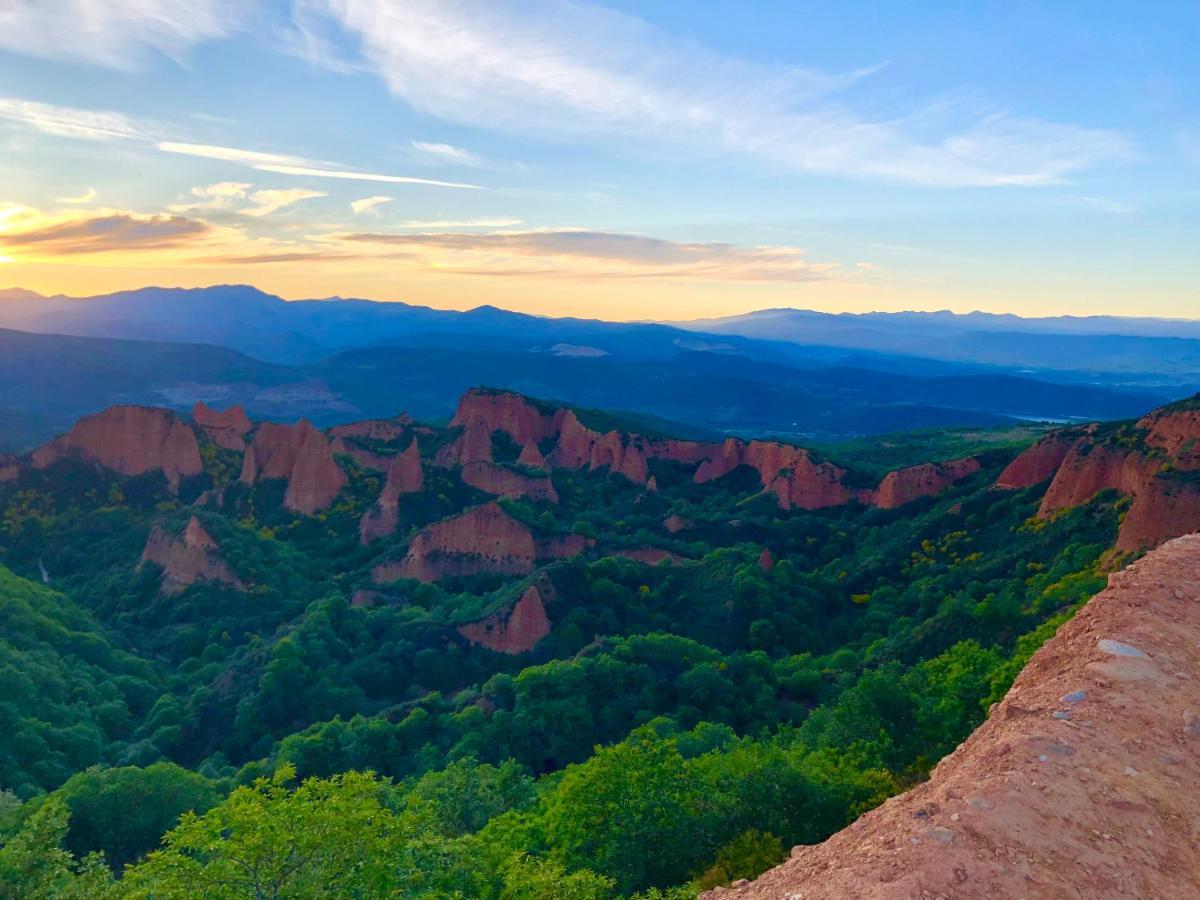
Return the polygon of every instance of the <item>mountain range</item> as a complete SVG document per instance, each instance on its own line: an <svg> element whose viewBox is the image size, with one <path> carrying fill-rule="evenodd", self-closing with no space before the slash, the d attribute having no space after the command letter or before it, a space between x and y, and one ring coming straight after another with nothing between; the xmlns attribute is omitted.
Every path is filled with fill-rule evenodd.
<svg viewBox="0 0 1200 900"><path fill-rule="evenodd" d="M767 311L735 319L673 325L539 317L483 306L462 313L397 303L339 299L286 301L250 287L233 285L199 289L150 288L88 298L46 297L22 290L0 291L0 421L6 422L5 447L18 450L45 439L77 417L115 403L153 403L185 410L198 400L223 405L242 403L252 415L288 419L307 417L321 425L395 414L398 396L411 414L436 421L450 416L456 396L476 383L676 422L675 430L826 440L905 429L998 426L1020 419L1064 421L1130 417L1192 392L1200 382L1200 338L1161 336L1172 324L1148 320L1036 320L941 313L873 314L859 318L794 311ZM1033 366L1049 356L1060 362L1058 368ZM1100 333L1107 328L1124 328L1133 334Z"/></svg>

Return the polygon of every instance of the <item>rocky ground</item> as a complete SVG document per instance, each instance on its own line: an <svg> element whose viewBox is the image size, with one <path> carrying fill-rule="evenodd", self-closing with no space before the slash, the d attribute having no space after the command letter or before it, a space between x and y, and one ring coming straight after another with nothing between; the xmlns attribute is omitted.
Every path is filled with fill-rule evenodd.
<svg viewBox="0 0 1200 900"><path fill-rule="evenodd" d="M1031 898L1200 898L1200 534L1171 540L1121 573L1033 657L1005 698L969 739L935 768L927 782L885 803L820 845L793 848L791 859L752 882L709 892L703 897L809 900L820 898Z"/></svg>

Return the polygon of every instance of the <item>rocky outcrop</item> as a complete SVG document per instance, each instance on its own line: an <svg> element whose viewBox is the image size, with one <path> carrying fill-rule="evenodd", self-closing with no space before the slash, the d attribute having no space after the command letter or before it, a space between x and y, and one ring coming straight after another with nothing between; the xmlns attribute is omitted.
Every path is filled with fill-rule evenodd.
<svg viewBox="0 0 1200 900"><path fill-rule="evenodd" d="M20 468L17 458L8 455L0 454L0 483L13 480L19 477L20 472Z"/></svg>
<svg viewBox="0 0 1200 900"><path fill-rule="evenodd" d="M171 534L159 524L152 528L138 567L152 562L162 568L161 592L166 595L177 594L193 584L204 581L219 582L237 590L244 590L244 586L221 556L218 545L199 520L193 515L181 534Z"/></svg>
<svg viewBox="0 0 1200 900"><path fill-rule="evenodd" d="M257 430L244 458L240 482L251 485L262 479L282 478L288 481L283 503L286 508L309 516L330 504L347 481L346 474L337 466L331 446L323 434L303 419L295 425L262 424Z"/></svg>
<svg viewBox="0 0 1200 900"><path fill-rule="evenodd" d="M1098 595L1037 652L986 722L933 770L928 781L892 799L821 844L793 848L791 859L748 885L708 892L706 898L839 900L941 897L974 900L1015 897L1075 900L1116 897L1200 897L1200 804L1195 787L1200 781L1200 637L1200 535L1175 539L1110 579L1110 587Z"/></svg>
<svg viewBox="0 0 1200 900"><path fill-rule="evenodd" d="M335 455L342 455L349 456L358 465L369 470L387 472L395 456L375 452L362 446L351 439L339 436L331 438L330 443L332 451Z"/></svg>
<svg viewBox="0 0 1200 900"><path fill-rule="evenodd" d="M401 441L413 426L413 420L404 413L392 419L381 419L363 420L336 426L330 429L329 434L332 439L355 439L385 442Z"/></svg>
<svg viewBox="0 0 1200 900"><path fill-rule="evenodd" d="M554 589L548 578L543 576L524 590L515 602L478 621L461 626L458 630L470 643L486 647L497 652L513 655L530 651L551 632L551 625L545 606L555 598Z"/></svg>
<svg viewBox="0 0 1200 900"><path fill-rule="evenodd" d="M547 463L545 458L537 444L531 441L527 441L522 448L517 460L518 464L531 468L538 469L543 469L547 468Z"/></svg>
<svg viewBox="0 0 1200 900"><path fill-rule="evenodd" d="M245 449L245 437L251 430L252 426L243 407L239 405L232 406L222 413L210 407L202 401L198 401L193 408L192 415L193 421L212 442L225 449L240 452Z"/></svg>
<svg viewBox="0 0 1200 900"><path fill-rule="evenodd" d="M1037 443L1022 452L1002 471L995 484L997 489L1023 489L1041 484L1052 478L1074 446L1085 435L1082 430L1065 429L1050 432L1042 437Z"/></svg>
<svg viewBox="0 0 1200 900"><path fill-rule="evenodd" d="M461 478L463 482L487 493L497 496L520 498L558 503L559 497L550 479L545 476L532 476L489 462L481 461L466 464L462 467Z"/></svg>
<svg viewBox="0 0 1200 900"><path fill-rule="evenodd" d="M775 565L775 559L769 548L764 547L758 559L758 567L765 573L770 573L773 569Z"/></svg>
<svg viewBox="0 0 1200 900"><path fill-rule="evenodd" d="M134 476L153 471L162 471L173 489L177 487L182 477L202 474L203 468L195 433L170 410L139 406L116 406L79 420L68 433L32 452L32 463L35 468L45 468L64 458L83 459L124 475Z"/></svg>
<svg viewBox="0 0 1200 900"><path fill-rule="evenodd" d="M646 545L641 547L618 550L613 555L654 566L665 562L670 565L679 565L692 561L677 553L663 548Z"/></svg>
<svg viewBox="0 0 1200 900"><path fill-rule="evenodd" d="M361 543L366 544L395 532L399 519L399 499L404 494L421 492L424 488L424 473L421 462L418 441L414 436L408 448L391 459L386 482L377 501L361 519L359 529Z"/></svg>
<svg viewBox="0 0 1200 900"><path fill-rule="evenodd" d="M674 513L663 519L663 526L669 533L674 534L692 527L695 525L694 521Z"/></svg>
<svg viewBox="0 0 1200 900"><path fill-rule="evenodd" d="M1016 458L1000 475L995 487L1005 489L1028 487L1051 479L1038 510L1039 518L1048 519L1062 510L1083 504L1104 490L1114 490L1133 499L1122 522L1115 549L1131 552L1154 547L1162 541L1200 528L1200 399L1194 398L1153 411L1132 425L1071 427L1052 432Z"/></svg>
<svg viewBox="0 0 1200 900"><path fill-rule="evenodd" d="M748 466L757 472L764 490L774 495L781 508L817 509L845 504L860 498L861 493L845 484L846 472L832 463L815 461L806 449L776 442L758 441L744 442L730 437L712 457L699 465L694 476L695 483L705 483L725 476L740 466Z"/></svg>
<svg viewBox="0 0 1200 900"><path fill-rule="evenodd" d="M635 437L625 436L615 430L602 434L584 425L572 410L566 410L559 420L558 442L547 458L552 465L568 469L594 471L604 469L623 476L637 484L645 484L649 476L647 460Z"/></svg>
<svg viewBox="0 0 1200 900"><path fill-rule="evenodd" d="M544 537L537 539L536 544L538 558L543 560L564 559L580 555L594 545L595 541L582 535L571 533Z"/></svg>
<svg viewBox="0 0 1200 900"><path fill-rule="evenodd" d="M519 445L530 443L537 444L558 434L558 416L553 412L544 412L526 397L512 392L483 389L472 389L461 397L455 414L450 423L452 427L481 427L489 435L496 430L506 432Z"/></svg>
<svg viewBox="0 0 1200 900"><path fill-rule="evenodd" d="M458 435L450 442L438 450L435 456L435 463L440 466L465 465L476 462L489 462L493 460L491 430L485 423L473 422L462 426Z"/></svg>
<svg viewBox="0 0 1200 900"><path fill-rule="evenodd" d="M1200 529L1200 485L1174 477L1168 473L1149 479L1139 490L1121 524L1115 547L1120 551L1136 551L1156 546L1166 539Z"/></svg>
<svg viewBox="0 0 1200 900"><path fill-rule="evenodd" d="M529 528L508 514L496 502L489 502L458 515L432 524L421 531L413 539L402 561L382 563L373 569L373 579L378 583L386 583L403 577L430 582L447 578L483 574L525 575L533 572L539 560L563 558L583 552L590 544L583 536L571 534L538 539Z"/></svg>
<svg viewBox="0 0 1200 900"><path fill-rule="evenodd" d="M927 463L906 467L888 473L870 499L873 504L883 509L893 509L922 497L935 495L951 485L979 471L981 467L979 461L971 456L961 459L943 463Z"/></svg>
<svg viewBox="0 0 1200 900"><path fill-rule="evenodd" d="M529 574L534 570L538 552L534 537L530 529L506 513L498 504L492 502L471 509L459 515L430 525L413 538L407 554L400 563L383 563L374 570L375 581L382 583L400 578L410 578L422 581L437 581L445 578L485 573L515 575Z"/></svg>

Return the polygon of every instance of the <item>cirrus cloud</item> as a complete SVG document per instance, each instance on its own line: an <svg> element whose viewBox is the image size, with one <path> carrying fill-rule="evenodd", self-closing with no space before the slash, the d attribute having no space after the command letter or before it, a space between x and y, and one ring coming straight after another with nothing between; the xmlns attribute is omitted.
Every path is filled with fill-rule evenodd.
<svg viewBox="0 0 1200 900"><path fill-rule="evenodd" d="M596 135L623 149L631 139L707 153L718 150L797 172L886 179L942 187L1052 184L1104 162L1127 160L1133 153L1129 140L1116 131L1044 121L938 96L887 120L857 109L853 89L886 69L882 65L841 74L745 61L670 35L631 15L576 0L381 0L296 0L297 19L309 26L318 17L340 29L364 68L375 72L392 93L420 112L471 126L561 139Z"/></svg>
<svg viewBox="0 0 1200 900"><path fill-rule="evenodd" d="M810 281L828 277L838 264L811 262L802 248L783 246L743 246L720 242L681 242L628 233L575 229L483 233L431 232L412 234L358 232L330 234L322 239L333 248L358 247L360 253L391 255L440 272L493 276L546 276L591 279L682 279L712 281Z"/></svg>

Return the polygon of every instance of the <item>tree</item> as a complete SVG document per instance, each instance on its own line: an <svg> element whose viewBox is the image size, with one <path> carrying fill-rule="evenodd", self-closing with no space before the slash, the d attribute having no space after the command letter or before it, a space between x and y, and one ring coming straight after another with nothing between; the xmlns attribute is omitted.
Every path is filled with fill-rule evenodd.
<svg viewBox="0 0 1200 900"><path fill-rule="evenodd" d="M328 779L309 779L293 790L286 786L295 773L286 766L271 779L259 779L253 786L239 788L225 801L202 816L186 813L178 826L164 837L164 849L150 854L146 861L127 870L122 884L157 897L274 898L372 895L386 892L389 882L389 856L395 848L396 827L394 814L381 803L382 785L371 774L349 773Z"/></svg>

